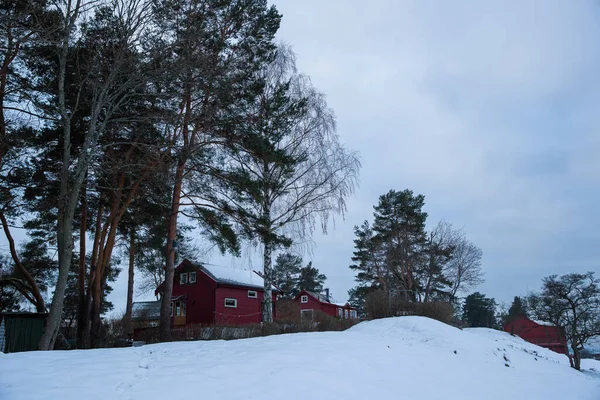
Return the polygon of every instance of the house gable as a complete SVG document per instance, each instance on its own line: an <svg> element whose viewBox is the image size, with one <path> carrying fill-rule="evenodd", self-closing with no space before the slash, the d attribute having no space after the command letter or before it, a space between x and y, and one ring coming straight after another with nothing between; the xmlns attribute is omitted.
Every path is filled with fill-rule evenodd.
<svg viewBox="0 0 600 400"><path fill-rule="evenodd" d="M524 316L519 316L507 322L504 326L505 331L518 336L529 342L549 349L562 354L567 354L568 350L564 333L563 328L544 322L533 321Z"/></svg>

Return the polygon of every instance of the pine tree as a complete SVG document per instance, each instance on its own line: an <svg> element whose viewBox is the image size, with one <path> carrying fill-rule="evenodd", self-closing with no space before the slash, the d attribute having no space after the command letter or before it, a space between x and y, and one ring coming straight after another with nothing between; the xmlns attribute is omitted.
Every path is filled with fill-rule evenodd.
<svg viewBox="0 0 600 400"><path fill-rule="evenodd" d="M483 294L476 292L466 297L463 307L463 312L462 319L468 323L470 327L479 327L496 328L496 324L495 313L496 303L493 298L488 298Z"/></svg>
<svg viewBox="0 0 600 400"><path fill-rule="evenodd" d="M259 75L264 85L261 93L248 105L246 118L236 127L231 128L236 133L231 143L231 157L227 163L229 168L227 182L221 188L221 199L236 199L230 213L248 237L258 240L263 249L264 300L263 311L263 320L271 323L273 319L272 296L272 253L280 248L291 246L294 240L311 235L318 219L325 233L330 214L344 213L346 206L345 199L353 192L360 164L356 154L348 151L341 145L335 130L335 120L332 112L327 106L323 95L316 91L307 78L297 73L293 54L289 48L280 47L275 60L261 71Z"/></svg>
<svg viewBox="0 0 600 400"><path fill-rule="evenodd" d="M163 342L170 339L170 308L175 262L175 242L178 230L178 219L182 206L189 206L192 218L199 220L207 228L214 228L216 238L235 254L239 252L237 237L223 212L230 203L215 204L211 194L223 175L221 171L224 166L223 151L232 139L235 127L245 119L240 115L245 106L255 98L262 86L256 74L272 58L274 47L274 36L279 27L280 17L275 7L268 7L265 0L241 0L225 1L211 0L204 2L173 0L154 0L154 7L159 35L154 40L169 51L166 62L169 66L167 89L168 103L174 106L165 124L174 150L173 184L167 231L165 280L161 308L160 336Z"/></svg>
<svg viewBox="0 0 600 400"><path fill-rule="evenodd" d="M306 266L300 269L300 272L297 286L300 291L305 290L310 291L316 293L321 293L323 289L326 278L327 279L326 275L320 273L318 269L312 266L312 262L309 262Z"/></svg>
<svg viewBox="0 0 600 400"><path fill-rule="evenodd" d="M399 293L404 299L413 301L417 300L420 289L417 276L424 263L424 249L427 243L427 236L425 230L425 225L427 213L423 211L424 195L415 195L409 189L399 192L392 190L379 198L379 204L375 206L373 230L376 240L382 244L385 255L385 261L388 269L395 278L395 287L390 289Z"/></svg>
<svg viewBox="0 0 600 400"><path fill-rule="evenodd" d="M276 257L273 269L273 284L283 291L283 297L291 299L295 297L299 291L298 286L299 277L302 266L302 258L290 253L281 253Z"/></svg>
<svg viewBox="0 0 600 400"><path fill-rule="evenodd" d="M514 318L520 316L526 316L527 318L528 312L527 314L527 309L523 301L520 296L515 296L512 304L508 311L508 319Z"/></svg>

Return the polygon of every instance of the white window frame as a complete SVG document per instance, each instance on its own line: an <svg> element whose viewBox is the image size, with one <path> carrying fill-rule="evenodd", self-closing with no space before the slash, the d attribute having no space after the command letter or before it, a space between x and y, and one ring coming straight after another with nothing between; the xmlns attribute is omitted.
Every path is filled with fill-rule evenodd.
<svg viewBox="0 0 600 400"><path fill-rule="evenodd" d="M344 315L345 315L344 319L349 319L349 310L345 309L347 310L344 310Z"/></svg>
<svg viewBox="0 0 600 400"><path fill-rule="evenodd" d="M258 296L258 295L257 291L252 290L248 290L248 298L257 298Z"/></svg>
<svg viewBox="0 0 600 400"><path fill-rule="evenodd" d="M196 283L197 276L197 272L194 271L189 273L189 283Z"/></svg>
<svg viewBox="0 0 600 400"><path fill-rule="evenodd" d="M188 274L186 273L181 273L180 276L180 280L179 284L182 285L187 284L188 282Z"/></svg>
<svg viewBox="0 0 600 400"><path fill-rule="evenodd" d="M343 311L341 307L338 307L337 312L338 310L338 317L341 318L342 318L343 314Z"/></svg>
<svg viewBox="0 0 600 400"><path fill-rule="evenodd" d="M237 308L237 299L233 298L225 298L224 301L224 307L229 308ZM233 305L227 305L228 301L233 301Z"/></svg>
<svg viewBox="0 0 600 400"><path fill-rule="evenodd" d="M301 298L301 303L308 303L308 295L302 295Z"/></svg>
<svg viewBox="0 0 600 400"><path fill-rule="evenodd" d="M356 319L357 317L357 311L355 310L351 310L350 313L350 318L352 319Z"/></svg>
<svg viewBox="0 0 600 400"><path fill-rule="evenodd" d="M314 316L314 312L313 309L305 309L300 311L301 320L304 320L303 314L308 314L309 312L311 316L310 321L313 321Z"/></svg>

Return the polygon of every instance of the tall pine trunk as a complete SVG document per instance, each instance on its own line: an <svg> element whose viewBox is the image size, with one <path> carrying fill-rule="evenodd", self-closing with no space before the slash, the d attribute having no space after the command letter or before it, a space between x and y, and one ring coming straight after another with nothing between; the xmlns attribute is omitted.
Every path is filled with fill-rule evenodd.
<svg viewBox="0 0 600 400"><path fill-rule="evenodd" d="M176 170L175 181L172 198L171 211L168 224L166 254L165 277L163 288L160 317L160 324L159 333L161 342L166 342L171 340L171 328L170 305L172 294L175 263L175 249L174 244L177 233L177 225L181 196L181 192L183 184L183 178L186 162L185 158L181 157L178 162Z"/></svg>
<svg viewBox="0 0 600 400"><path fill-rule="evenodd" d="M73 253L74 244L73 237L71 230L74 217L75 207L69 204L66 191L66 182L61 184L61 201L67 203L67 205L59 208L57 231L58 264L59 268L57 281L53 296L49 314L46 320L44 332L40 340L39 350L53 350L60 326L64 304L64 296Z"/></svg>
<svg viewBox="0 0 600 400"><path fill-rule="evenodd" d="M82 188L81 211L80 236L79 266L78 275L78 301L77 334L77 348L83 348L84 344L84 327L86 300L85 286L86 270L86 244L87 216L86 187L85 184Z"/></svg>
<svg viewBox="0 0 600 400"><path fill-rule="evenodd" d="M69 3L63 15L64 25L58 57L59 66L58 73L58 106L62 131L63 144L62 149L62 163L59 175L60 187L58 202L57 240L58 275L48 317L45 322L44 330L38 346L40 350L51 350L54 346L60 326L64 304L64 296L72 260L74 245L72 228L78 199L90 159L94 149L96 130L96 119L92 117L76 164L71 172L72 157L71 136L71 112L66 105L66 68L69 51L71 33L79 14L81 2L77 0L75 4Z"/></svg>
<svg viewBox="0 0 600 400"><path fill-rule="evenodd" d="M133 294L134 290L134 271L136 250L135 243L135 229L132 227L130 231L129 255L128 276L128 284L127 297L126 310L124 319L126 332L128 333L132 333L131 321L132 315Z"/></svg>

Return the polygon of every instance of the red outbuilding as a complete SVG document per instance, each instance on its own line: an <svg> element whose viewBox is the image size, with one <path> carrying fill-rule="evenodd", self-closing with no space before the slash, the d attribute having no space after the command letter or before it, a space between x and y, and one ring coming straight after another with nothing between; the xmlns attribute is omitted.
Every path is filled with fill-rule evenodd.
<svg viewBox="0 0 600 400"><path fill-rule="evenodd" d="M351 306L347 303L344 304L332 302L329 295L328 289L326 289L324 294L315 293L310 291L303 290L293 299L299 304L301 320L313 320L318 318L318 314L321 313L333 317L337 317L341 319L357 319L357 309Z"/></svg>
<svg viewBox="0 0 600 400"><path fill-rule="evenodd" d="M262 309L264 282L262 277L254 270L194 263L186 259L176 267L171 300L171 326L178 326L194 324L213 325L234 325L257 324L262 321ZM274 306L277 295L281 292L274 286L272 295ZM156 293L162 292L160 286ZM272 312L275 318L275 306Z"/></svg>
<svg viewBox="0 0 600 400"><path fill-rule="evenodd" d="M561 354L568 354L566 339L563 328L541 321L533 321L524 316L518 316L507 322L504 326L505 331L516 335L529 342L554 351Z"/></svg>

